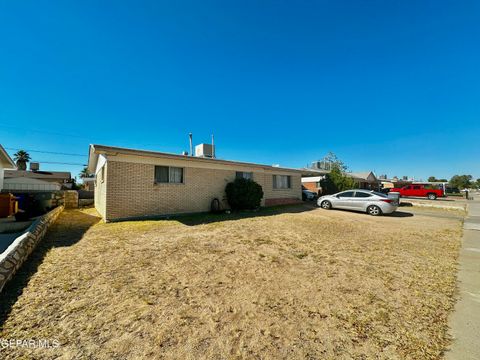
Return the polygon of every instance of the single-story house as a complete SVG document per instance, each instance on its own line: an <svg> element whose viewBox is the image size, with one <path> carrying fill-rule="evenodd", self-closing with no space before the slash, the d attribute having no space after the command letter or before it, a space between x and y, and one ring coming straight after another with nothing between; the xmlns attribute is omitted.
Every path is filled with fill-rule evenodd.
<svg viewBox="0 0 480 360"><path fill-rule="evenodd" d="M4 181L5 187L11 190L24 190L47 191L59 190L62 188L69 188L71 185L71 176L70 172L47 171L15 170L5 170Z"/></svg>
<svg viewBox="0 0 480 360"><path fill-rule="evenodd" d="M3 188L4 182L4 175L5 169L11 169L11 168L15 169L16 167L15 163L14 162L2 146L0 144L0 192Z"/></svg>
<svg viewBox="0 0 480 360"><path fill-rule="evenodd" d="M153 151L139 150L99 145L90 145L88 169L95 177L95 207L105 221L110 221L164 215L200 212L205 212L210 210L212 200L217 198L224 209L228 207L225 196L225 186L237 177L251 178L262 186L264 194L262 201L263 206L300 202L302 197L301 182L301 170L234 161L230 161L209 157L181 155Z"/></svg>
<svg viewBox="0 0 480 360"><path fill-rule="evenodd" d="M303 187L320 195L322 193L322 189L320 183L324 176L330 172L329 170L308 169L304 169L304 175L302 178L302 185ZM369 171L370 172L349 172L344 174L351 178L356 182L355 187L365 189L378 189L380 184L379 180L378 180L373 172Z"/></svg>
<svg viewBox="0 0 480 360"><path fill-rule="evenodd" d="M378 189L380 186L380 182L372 171L369 171L365 172L352 172L346 173L344 174L352 178L356 183L356 187L363 189L367 189L371 190Z"/></svg>

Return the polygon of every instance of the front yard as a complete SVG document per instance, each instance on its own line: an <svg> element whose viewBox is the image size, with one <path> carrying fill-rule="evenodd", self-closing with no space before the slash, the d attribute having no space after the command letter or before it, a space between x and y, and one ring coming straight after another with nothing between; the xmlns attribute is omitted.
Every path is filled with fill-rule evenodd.
<svg viewBox="0 0 480 360"><path fill-rule="evenodd" d="M285 208L281 211L265 210L255 216L203 215L171 220L115 223L109 224L99 223L94 210L66 211L61 215L29 262L2 293L0 339L56 339L61 345L53 349L0 349L5 358L74 358L125 359L151 358L212 359L239 358L277 359L304 358L344 358L427 359L440 357L448 342L446 323L454 301L457 257L461 233L461 221L457 218L430 216L418 211L409 217L410 209L403 210L405 216L373 217L357 213L322 210L300 206Z"/></svg>

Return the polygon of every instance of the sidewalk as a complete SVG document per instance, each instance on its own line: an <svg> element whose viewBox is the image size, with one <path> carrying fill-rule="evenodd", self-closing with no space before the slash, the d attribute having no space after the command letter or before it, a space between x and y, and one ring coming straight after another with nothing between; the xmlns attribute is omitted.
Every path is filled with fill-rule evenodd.
<svg viewBox="0 0 480 360"><path fill-rule="evenodd" d="M464 223L464 231L462 245L460 252L459 261L460 266L458 275L459 297L449 323L451 329L450 332L453 338L453 342L451 348L446 354L446 359L451 360L476 359L480 359L480 348L479 344L480 324L480 199L480 194L472 194L476 200L468 202L468 215Z"/></svg>

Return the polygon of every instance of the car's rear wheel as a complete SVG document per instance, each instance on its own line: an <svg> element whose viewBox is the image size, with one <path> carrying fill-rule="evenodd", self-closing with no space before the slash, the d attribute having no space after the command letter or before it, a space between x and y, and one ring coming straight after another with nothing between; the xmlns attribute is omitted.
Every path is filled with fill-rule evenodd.
<svg viewBox="0 0 480 360"><path fill-rule="evenodd" d="M429 195L427 196L429 200L436 200L437 196L437 195L433 193L429 193L431 194L427 194Z"/></svg>
<svg viewBox="0 0 480 360"><path fill-rule="evenodd" d="M377 206L375 205L371 205L367 208L367 212L369 215L376 216L381 215L382 213L381 209Z"/></svg>
<svg viewBox="0 0 480 360"><path fill-rule="evenodd" d="M331 202L327 200L325 200L321 202L321 208L328 210L332 208Z"/></svg>

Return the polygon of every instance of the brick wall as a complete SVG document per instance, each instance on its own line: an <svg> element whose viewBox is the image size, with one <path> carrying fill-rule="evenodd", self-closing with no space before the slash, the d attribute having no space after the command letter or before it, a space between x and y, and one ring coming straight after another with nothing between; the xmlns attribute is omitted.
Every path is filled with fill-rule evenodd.
<svg viewBox="0 0 480 360"><path fill-rule="evenodd" d="M95 190L95 206L106 221L146 216L209 211L211 202L215 197L222 201L223 208L228 207L225 196L225 188L228 182L233 181L236 174L236 170L184 167L184 184L154 184L154 177L155 165L133 162L119 162L109 160L104 183L99 183L98 178ZM252 171L254 180L262 186L265 195L261 205L265 205L265 199L301 199L301 178L299 173L292 175L292 189L277 190L273 189L273 171ZM105 200L100 199L106 194Z"/></svg>
<svg viewBox="0 0 480 360"><path fill-rule="evenodd" d="M303 182L302 184L305 188L318 194L320 189L320 188L317 187L317 182Z"/></svg>
<svg viewBox="0 0 480 360"><path fill-rule="evenodd" d="M291 189L273 189L273 175L276 174L274 170L270 170L264 173L264 181L263 186L265 195L265 199L284 199L293 198L302 199L301 184L301 178L300 174L291 175Z"/></svg>

